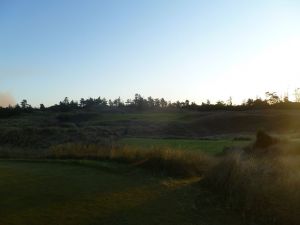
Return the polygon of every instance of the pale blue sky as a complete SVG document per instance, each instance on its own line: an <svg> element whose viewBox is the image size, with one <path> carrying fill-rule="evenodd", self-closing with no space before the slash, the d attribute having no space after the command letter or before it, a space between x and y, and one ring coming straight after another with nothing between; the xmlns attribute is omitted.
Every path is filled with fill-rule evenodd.
<svg viewBox="0 0 300 225"><path fill-rule="evenodd" d="M138 92L144 96L163 97L170 100L181 100L188 99L200 103L208 98L214 101L220 99L225 100L232 96L235 102L239 102L248 97L262 96L265 91L277 91L281 94L300 86L300 1L294 0L209 1L191 0L146 0L142 1L110 0L42 0L0 0L0 95L4 93L12 95L17 102L24 98L34 105L41 103L53 104L67 96L76 100L82 97L94 97L101 96L109 98L116 98L120 96L125 100Z"/></svg>

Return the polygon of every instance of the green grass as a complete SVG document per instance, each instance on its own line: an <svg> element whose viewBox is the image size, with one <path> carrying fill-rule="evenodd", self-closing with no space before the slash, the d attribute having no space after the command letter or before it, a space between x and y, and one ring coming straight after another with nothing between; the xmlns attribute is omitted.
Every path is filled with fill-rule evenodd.
<svg viewBox="0 0 300 225"><path fill-rule="evenodd" d="M241 224L235 215L220 209L209 194L203 192L196 184L200 178L180 179L172 179L164 177L153 177L131 167L126 168L122 165L89 161L78 163L74 161L60 161L56 163L49 161L34 162L30 161L2 161L0 163L0 225L55 225L59 224L70 225L95 225L100 224L111 225L118 224L145 225L150 224L173 225L204 224L213 225L230 224Z"/></svg>
<svg viewBox="0 0 300 225"><path fill-rule="evenodd" d="M180 149L185 150L200 151L211 154L217 154L222 152L225 146L226 147L241 146L245 146L251 142L249 141L238 141L229 139L211 140L199 140L177 139L161 139L139 138L125 138L120 141L121 145L122 144L135 147L146 148L161 148L159 147L165 148Z"/></svg>

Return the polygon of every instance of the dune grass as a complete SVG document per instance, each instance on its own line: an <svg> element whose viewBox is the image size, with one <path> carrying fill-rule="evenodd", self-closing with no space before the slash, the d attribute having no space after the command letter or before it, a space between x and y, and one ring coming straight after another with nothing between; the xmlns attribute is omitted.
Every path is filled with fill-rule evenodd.
<svg viewBox="0 0 300 225"><path fill-rule="evenodd" d="M121 144L126 145L131 147L150 148L170 148L178 150L186 150L197 151L213 155L222 153L225 147L231 148L229 147L243 147L249 144L251 140L244 140L222 139L203 140L187 139L162 139L140 138L125 138L120 141Z"/></svg>
<svg viewBox="0 0 300 225"><path fill-rule="evenodd" d="M231 207L239 211L249 220L252 220L261 224L297 225L300 221L300 152L300 146L290 142L283 142L265 149L257 149L252 153L244 154L243 152L231 154L221 159L219 163L205 175L205 182L208 186L216 191L227 203Z"/></svg>

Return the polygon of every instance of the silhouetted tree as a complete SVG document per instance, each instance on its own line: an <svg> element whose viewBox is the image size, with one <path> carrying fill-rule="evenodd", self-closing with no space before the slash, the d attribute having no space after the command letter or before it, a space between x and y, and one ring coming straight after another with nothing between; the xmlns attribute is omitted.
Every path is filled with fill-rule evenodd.
<svg viewBox="0 0 300 225"><path fill-rule="evenodd" d="M112 100L110 98L108 104L110 105L108 106L112 108L114 105Z"/></svg>
<svg viewBox="0 0 300 225"><path fill-rule="evenodd" d="M250 98L246 101L246 104L245 102L246 106L248 106L252 107L254 104L254 100Z"/></svg>
<svg viewBox="0 0 300 225"><path fill-rule="evenodd" d="M227 104L223 103L225 102L220 100L216 102L217 107L218 106L222 106L222 107L226 105Z"/></svg>
<svg viewBox="0 0 300 225"><path fill-rule="evenodd" d="M44 104L40 104L40 110L45 110L45 108Z"/></svg>
<svg viewBox="0 0 300 225"><path fill-rule="evenodd" d="M124 104L121 99L120 97L116 99L111 103L114 105L111 105L118 108L124 106Z"/></svg>
<svg viewBox="0 0 300 225"><path fill-rule="evenodd" d="M233 102L232 104L232 97L230 95L229 99L228 99L226 104L228 105L226 106L232 106Z"/></svg>
<svg viewBox="0 0 300 225"><path fill-rule="evenodd" d="M133 101L131 99L127 99L125 103L125 105L131 107L133 105Z"/></svg>
<svg viewBox="0 0 300 225"><path fill-rule="evenodd" d="M62 103L62 104L67 105L69 104L69 98L67 97L65 97Z"/></svg>
<svg viewBox="0 0 300 225"><path fill-rule="evenodd" d="M155 103L153 98L151 97L152 96L148 97L148 101L147 101L149 109L150 108L154 108L155 107Z"/></svg>
<svg viewBox="0 0 300 225"><path fill-rule="evenodd" d="M185 108L189 107L190 103L189 100L186 100L184 103L184 107L187 107Z"/></svg>
<svg viewBox="0 0 300 225"><path fill-rule="evenodd" d="M22 109L26 109L31 108L31 104L30 106L25 98L24 100L22 100L20 104Z"/></svg>
<svg viewBox="0 0 300 225"><path fill-rule="evenodd" d="M289 97L287 93L286 93L284 97L283 98L283 102L285 103L289 103L290 101L289 102Z"/></svg>
<svg viewBox="0 0 300 225"><path fill-rule="evenodd" d="M160 101L160 107L162 108L166 108L167 107L167 103L164 98L161 98Z"/></svg>
<svg viewBox="0 0 300 225"><path fill-rule="evenodd" d="M295 98L295 102L300 102L300 88L296 88L298 89L295 89L294 94Z"/></svg>
<svg viewBox="0 0 300 225"><path fill-rule="evenodd" d="M85 100L86 99L82 98L80 99L80 103L79 103L81 108L84 108L86 105Z"/></svg>
<svg viewBox="0 0 300 225"><path fill-rule="evenodd" d="M266 93L266 97L268 104L272 105L275 104L276 104L280 102L280 99L276 92L266 92L265 95Z"/></svg>
<svg viewBox="0 0 300 225"><path fill-rule="evenodd" d="M154 104L155 108L160 108L160 99L156 98L154 100Z"/></svg>

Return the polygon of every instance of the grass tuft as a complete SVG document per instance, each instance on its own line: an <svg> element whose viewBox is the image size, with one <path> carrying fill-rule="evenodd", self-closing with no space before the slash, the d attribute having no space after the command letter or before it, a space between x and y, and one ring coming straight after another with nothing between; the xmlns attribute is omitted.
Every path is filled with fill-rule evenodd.
<svg viewBox="0 0 300 225"><path fill-rule="evenodd" d="M300 218L300 171L300 157L299 144L297 148L299 151L294 150L296 146L286 143L278 144L269 148L276 148L276 154L248 154L242 151L233 153L223 157L215 167L206 174L204 181L206 185L219 193L222 198L232 207L238 210L248 219L257 221L263 224L284 224L294 225L299 224Z"/></svg>

